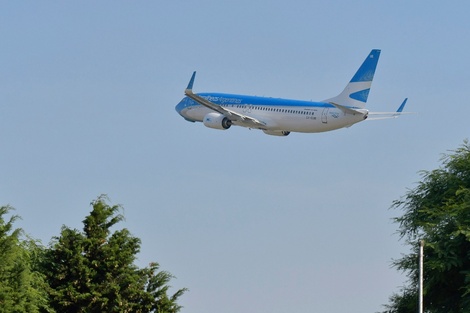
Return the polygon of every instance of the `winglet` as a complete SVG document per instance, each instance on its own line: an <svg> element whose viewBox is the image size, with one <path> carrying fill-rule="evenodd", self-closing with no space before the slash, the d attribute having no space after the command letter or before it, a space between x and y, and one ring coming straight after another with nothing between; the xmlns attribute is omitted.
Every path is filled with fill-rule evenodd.
<svg viewBox="0 0 470 313"><path fill-rule="evenodd" d="M190 80L186 89L187 91L191 91L193 87L194 82L196 73L196 71L194 71Z"/></svg>
<svg viewBox="0 0 470 313"><path fill-rule="evenodd" d="M369 116L368 120L376 120L392 118L396 118L402 115L407 114L414 114L414 112L403 112L403 110L407 102L408 98L405 98L404 100L397 110L398 111L392 112L369 112Z"/></svg>
<svg viewBox="0 0 470 313"><path fill-rule="evenodd" d="M409 98L405 98L403 102L397 110L396 112L399 113L401 113L403 110L405 106L408 99Z"/></svg>

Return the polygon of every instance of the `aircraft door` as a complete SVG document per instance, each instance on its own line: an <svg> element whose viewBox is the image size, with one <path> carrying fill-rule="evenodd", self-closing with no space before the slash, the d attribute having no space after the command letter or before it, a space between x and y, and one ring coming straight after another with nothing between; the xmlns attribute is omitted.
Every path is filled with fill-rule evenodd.
<svg viewBox="0 0 470 313"><path fill-rule="evenodd" d="M329 108L324 108L322 112L321 117L322 123L325 123L326 125L327 121L327 120Z"/></svg>

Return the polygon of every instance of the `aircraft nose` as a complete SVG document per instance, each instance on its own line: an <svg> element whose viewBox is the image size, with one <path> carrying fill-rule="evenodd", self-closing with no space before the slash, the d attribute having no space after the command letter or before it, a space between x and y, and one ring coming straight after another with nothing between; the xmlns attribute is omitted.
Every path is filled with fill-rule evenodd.
<svg viewBox="0 0 470 313"><path fill-rule="evenodd" d="M191 101L186 97L185 97L176 105L175 109L179 115L183 117L186 120L192 122L194 122L194 119L188 115L188 110L190 110L191 105Z"/></svg>
<svg viewBox="0 0 470 313"><path fill-rule="evenodd" d="M175 106L175 110L180 114L181 114L181 112L184 108L184 99L182 100Z"/></svg>

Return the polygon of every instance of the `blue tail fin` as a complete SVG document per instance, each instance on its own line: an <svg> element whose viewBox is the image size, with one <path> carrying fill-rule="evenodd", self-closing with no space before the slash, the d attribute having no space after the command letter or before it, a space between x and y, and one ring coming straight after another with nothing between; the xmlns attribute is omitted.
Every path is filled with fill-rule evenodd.
<svg viewBox="0 0 470 313"><path fill-rule="evenodd" d="M348 107L365 108L371 86L381 51L377 49L373 49L369 54L362 64L343 91L338 96L325 100L325 102L333 103Z"/></svg>

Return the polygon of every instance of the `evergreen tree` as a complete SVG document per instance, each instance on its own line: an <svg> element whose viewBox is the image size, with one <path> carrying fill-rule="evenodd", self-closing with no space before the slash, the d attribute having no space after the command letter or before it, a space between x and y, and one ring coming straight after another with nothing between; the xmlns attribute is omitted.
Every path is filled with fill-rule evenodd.
<svg viewBox="0 0 470 313"><path fill-rule="evenodd" d="M31 239L23 240L20 238L22 234L22 230L18 228L14 229L13 224L20 217L13 215L7 222L3 217L13 209L7 205L0 208L0 312L38 312L41 310L45 312L54 312L48 307L47 288L43 275L36 269L42 252L42 247Z"/></svg>
<svg viewBox="0 0 470 313"><path fill-rule="evenodd" d="M386 313L413 313L417 311L418 301L418 241L423 238L425 242L424 253L424 304L425 312L434 313L447 313L470 312L470 145L466 140L461 147L452 153L444 156L442 160L443 166L433 171L422 171L422 180L417 187L411 190L401 199L394 202L393 207L404 210L404 215L395 219L399 226L399 234L411 248L411 253L394 262L395 267L408 274L409 282L399 293L392 296L389 303L386 307Z"/></svg>
<svg viewBox="0 0 470 313"><path fill-rule="evenodd" d="M158 271L159 267L157 263L153 263L148 267L140 269L134 264L137 254L140 250L140 239L133 237L127 229L123 229L112 232L111 228L123 220L123 216L119 214L120 206L111 206L106 203L106 198L102 196L91 204L93 208L90 214L85 218L83 232L63 226L60 236L56 238L46 255L44 266L48 281L51 287L50 293L52 307L59 312L148 312L171 313L178 312L181 307L177 303L178 299L187 289L180 289L173 296L168 296L168 283L173 276L167 272Z"/></svg>

